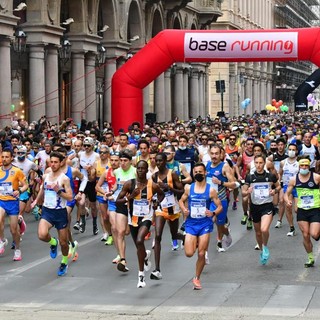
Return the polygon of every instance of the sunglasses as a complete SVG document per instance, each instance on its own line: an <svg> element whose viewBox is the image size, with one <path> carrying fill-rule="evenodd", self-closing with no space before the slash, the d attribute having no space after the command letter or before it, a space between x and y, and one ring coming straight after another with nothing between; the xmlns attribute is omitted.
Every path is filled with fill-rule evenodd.
<svg viewBox="0 0 320 320"><path fill-rule="evenodd" d="M116 155L114 156L118 156L121 154L117 151L113 151L109 153L111 154L109 155L113 156Z"/></svg>
<svg viewBox="0 0 320 320"><path fill-rule="evenodd" d="M90 147L92 146L88 144L83 146L86 147L84 148Z"/></svg>
<svg viewBox="0 0 320 320"><path fill-rule="evenodd" d="M27 153L23 152L17 152L17 155L25 155Z"/></svg>
<svg viewBox="0 0 320 320"><path fill-rule="evenodd" d="M175 152L164 152L165 155L170 155L174 153Z"/></svg>
<svg viewBox="0 0 320 320"><path fill-rule="evenodd" d="M104 152L100 152L100 154L108 154L110 152L106 151Z"/></svg>

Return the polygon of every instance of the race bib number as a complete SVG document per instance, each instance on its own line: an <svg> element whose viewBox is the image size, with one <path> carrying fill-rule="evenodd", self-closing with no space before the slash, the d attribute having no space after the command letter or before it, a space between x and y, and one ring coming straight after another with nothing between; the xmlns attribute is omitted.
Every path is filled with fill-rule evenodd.
<svg viewBox="0 0 320 320"><path fill-rule="evenodd" d="M4 183L0 183L0 194L3 195L11 195L13 194L13 190L12 183L10 182L2 182Z"/></svg>
<svg viewBox="0 0 320 320"><path fill-rule="evenodd" d="M49 208L56 207L57 201L57 193L53 190L48 190L48 189L44 191L44 206Z"/></svg>
<svg viewBox="0 0 320 320"><path fill-rule="evenodd" d="M269 185L267 184L263 185L260 185L254 186L254 197L257 199L265 199L269 197L270 197L269 192Z"/></svg>
<svg viewBox="0 0 320 320"><path fill-rule="evenodd" d="M163 208L167 208L172 207L175 205L175 200L174 195L172 191L167 191L169 192L165 192L165 197L161 203L161 207Z"/></svg>
<svg viewBox="0 0 320 320"><path fill-rule="evenodd" d="M199 202L191 202L191 213L190 213L192 218L202 218L206 217L206 201L203 201Z"/></svg>
<svg viewBox="0 0 320 320"><path fill-rule="evenodd" d="M212 177L206 177L206 181L210 186L212 188L217 192L218 192L218 185L214 183L213 184Z"/></svg>
<svg viewBox="0 0 320 320"><path fill-rule="evenodd" d="M302 208L304 209L308 209L314 207L314 199L313 195L309 195L311 196L301 196L301 200Z"/></svg>
<svg viewBox="0 0 320 320"><path fill-rule="evenodd" d="M150 211L149 204L148 200L143 199L141 200L134 200L133 203L133 215L139 217L144 217L148 215Z"/></svg>

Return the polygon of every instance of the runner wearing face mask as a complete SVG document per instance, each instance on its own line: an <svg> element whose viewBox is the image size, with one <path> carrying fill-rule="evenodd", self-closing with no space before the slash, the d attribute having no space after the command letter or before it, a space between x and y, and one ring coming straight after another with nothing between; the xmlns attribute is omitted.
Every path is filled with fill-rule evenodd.
<svg viewBox="0 0 320 320"><path fill-rule="evenodd" d="M315 259L313 253L313 245L311 241L311 236L314 240L318 241L320 237L320 194L319 190L320 182L320 175L310 171L310 166L311 162L309 157L304 156L299 159L299 173L289 181L289 184L284 199L288 206L292 206L293 202L289 197L292 193L293 189L295 188L297 192L297 218L298 224L303 236L303 241L304 247L308 255L308 259L305 265L306 268L314 266Z"/></svg>
<svg viewBox="0 0 320 320"><path fill-rule="evenodd" d="M289 144L288 149L288 158L282 160L280 164L279 175L279 181L281 181L282 189L281 189L279 197L284 199L284 194L286 193L290 179L298 174L299 170L299 164L297 160L298 148L296 144ZM286 217L290 227L290 231L287 234L287 236L295 236L295 229L293 221L292 206L285 205ZM297 198L297 194L295 189L293 189L292 193L289 197L291 202L295 198ZM279 211L279 219L281 222L284 214L284 211Z"/></svg>

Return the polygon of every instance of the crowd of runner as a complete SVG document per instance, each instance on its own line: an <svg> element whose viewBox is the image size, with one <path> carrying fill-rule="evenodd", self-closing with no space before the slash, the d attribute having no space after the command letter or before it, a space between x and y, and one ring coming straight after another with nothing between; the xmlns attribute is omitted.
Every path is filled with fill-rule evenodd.
<svg viewBox="0 0 320 320"><path fill-rule="evenodd" d="M140 125L137 121L116 133L106 121L100 129L97 121L87 123L84 119L78 126L70 118L58 125L52 125L44 116L37 122L28 123L24 120L14 121L0 132L0 255L4 254L9 239L5 236L5 217L8 216L15 262L22 259L20 243L27 226L23 217L27 213L32 213L39 222L38 231L39 239L49 244L51 258L57 258L59 245L63 256L58 271L59 276L66 275L69 261L78 259L76 233L92 232L96 236L101 231L101 241L115 249L115 257L112 262L120 272L129 272L129 266L126 259L126 237L130 232L136 247L139 269L137 288L146 287L146 274L151 268L151 250L146 250L144 241L151 238L155 265L150 274L152 280L162 280L160 263L162 234L167 221L169 225L173 251L183 246L187 258L198 252L193 287L196 291L202 288L200 277L205 265L209 263L208 249L214 224L217 230L216 245L217 252L223 252L233 244L227 210L237 210L240 203L243 213L240 222L249 230L254 229L256 236L255 250L260 250L259 260L262 265L266 264L271 256L268 246L270 227L275 216L274 228L281 228L284 215L289 225L287 237L296 235L296 224L301 231L307 256L305 267L312 267L315 262L312 239L319 241L320 234L320 112L290 113L262 114L255 113L251 116L233 118L221 117L168 122ZM52 227L57 229L57 238L49 234ZM87 217L92 214L92 230L88 225ZM78 209L72 214L75 205Z"/></svg>

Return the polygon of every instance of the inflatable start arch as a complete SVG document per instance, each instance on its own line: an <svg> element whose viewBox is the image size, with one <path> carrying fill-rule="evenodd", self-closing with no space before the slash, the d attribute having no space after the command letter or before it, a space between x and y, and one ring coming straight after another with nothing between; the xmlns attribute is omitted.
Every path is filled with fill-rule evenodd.
<svg viewBox="0 0 320 320"><path fill-rule="evenodd" d="M320 67L320 28L306 28L302 29L232 31L208 30L197 31L193 30L164 30L150 40L150 42L119 69L112 78L112 125L116 133L121 128L125 129L135 121L143 122L143 94L142 89L155 79L175 62L238 62L261 61L279 61L308 60Z"/></svg>

